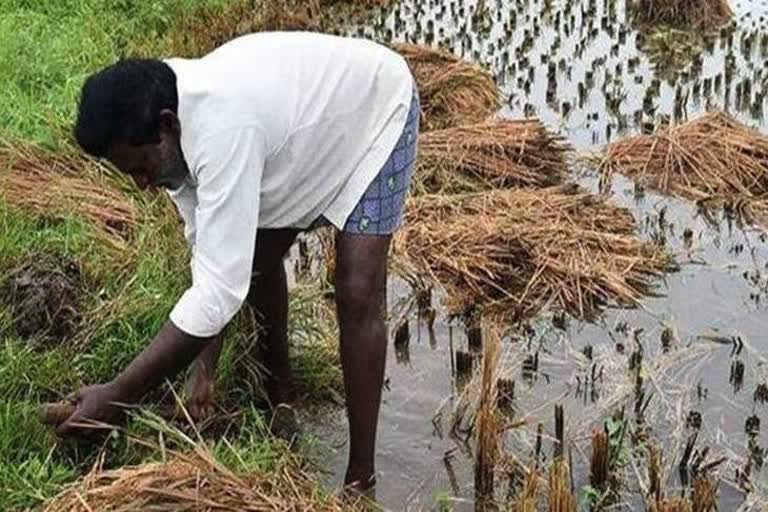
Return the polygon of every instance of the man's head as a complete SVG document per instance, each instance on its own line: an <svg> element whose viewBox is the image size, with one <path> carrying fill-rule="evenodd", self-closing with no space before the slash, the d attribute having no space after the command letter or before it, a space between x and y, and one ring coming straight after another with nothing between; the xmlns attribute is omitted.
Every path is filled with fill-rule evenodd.
<svg viewBox="0 0 768 512"><path fill-rule="evenodd" d="M140 188L159 187L174 189L180 186L189 171L181 150L180 140L181 130L178 114L178 97L175 74L167 64L159 60L127 59L112 65L89 77L83 86L74 136L83 150L95 157L106 158L121 171L131 176Z"/></svg>

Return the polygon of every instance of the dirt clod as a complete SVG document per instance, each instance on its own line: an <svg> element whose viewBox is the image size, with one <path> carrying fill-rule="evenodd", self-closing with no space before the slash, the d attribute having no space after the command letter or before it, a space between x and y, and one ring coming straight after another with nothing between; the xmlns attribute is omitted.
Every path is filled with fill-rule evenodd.
<svg viewBox="0 0 768 512"><path fill-rule="evenodd" d="M81 270L78 264L71 259L42 254L28 256L19 266L12 269L0 282L0 300L10 307L13 317L12 323L18 337L37 344L46 345L66 341L74 332L80 318L78 308L83 289L83 282Z"/></svg>

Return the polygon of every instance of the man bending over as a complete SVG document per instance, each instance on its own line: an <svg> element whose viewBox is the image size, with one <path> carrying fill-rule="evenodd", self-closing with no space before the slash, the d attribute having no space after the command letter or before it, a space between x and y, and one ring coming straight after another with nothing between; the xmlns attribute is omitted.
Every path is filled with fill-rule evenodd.
<svg viewBox="0 0 768 512"><path fill-rule="evenodd" d="M265 365L269 371L267 390L272 405L289 402L291 389L286 330L288 302L284 257L299 232L326 223L336 228L335 290L351 449L344 483L361 491L373 486L376 430L385 365L387 337L383 311L390 239L399 225L415 159L419 120L418 93L406 61L395 53L370 41L318 34L294 32L252 34L232 40L200 59L123 60L89 77L83 86L75 135L80 146L91 155L107 159L142 188L166 188L185 223L184 234L191 248L192 285L179 299L166 323L145 350L111 382L85 387L72 396L77 410L56 429L62 435L73 434L84 420L116 421L121 413L114 403L135 403L149 391L195 362L187 384L190 412L196 417L212 405L215 370L222 343L220 333L246 301L260 320Z"/></svg>

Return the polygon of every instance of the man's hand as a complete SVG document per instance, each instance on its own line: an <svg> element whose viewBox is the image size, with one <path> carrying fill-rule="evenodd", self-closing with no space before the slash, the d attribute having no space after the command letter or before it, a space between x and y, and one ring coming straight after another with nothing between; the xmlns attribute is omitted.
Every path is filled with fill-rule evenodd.
<svg viewBox="0 0 768 512"><path fill-rule="evenodd" d="M95 423L115 424L123 418L123 411L120 405L123 401L122 393L112 382L105 384L101 384L84 387L71 395L67 400L75 406L74 413L56 427L56 433L61 436L67 436L88 433L90 424ZM90 428L93 433L93 427Z"/></svg>
<svg viewBox="0 0 768 512"><path fill-rule="evenodd" d="M181 331L171 321L167 321L150 345L139 354L124 371L109 383L85 387L67 399L77 409L62 423L58 424L57 433L61 435L69 435L87 430L87 422L114 423L122 418L121 404L137 404L147 392L160 384L166 379L171 379L190 364L208 345L213 338L196 338ZM60 418L62 409L55 407L43 411L43 421L50 424L55 422L46 420L55 417Z"/></svg>

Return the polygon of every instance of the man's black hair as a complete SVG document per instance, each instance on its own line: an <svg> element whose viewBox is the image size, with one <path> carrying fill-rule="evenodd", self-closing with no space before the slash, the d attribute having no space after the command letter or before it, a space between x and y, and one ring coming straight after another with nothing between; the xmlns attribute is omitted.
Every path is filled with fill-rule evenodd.
<svg viewBox="0 0 768 512"><path fill-rule="evenodd" d="M125 142L138 145L157 141L159 136L160 111L167 108L176 113L178 109L178 97L175 72L162 61L150 59L124 59L90 76L84 83L79 104L79 111L74 133L78 144L88 153L97 157L104 157L111 145L117 142Z"/></svg>

